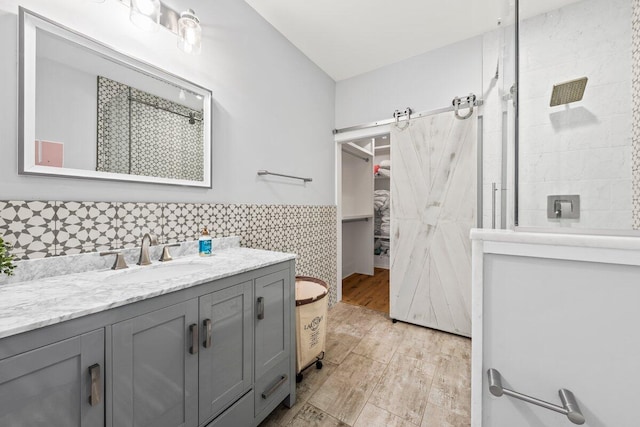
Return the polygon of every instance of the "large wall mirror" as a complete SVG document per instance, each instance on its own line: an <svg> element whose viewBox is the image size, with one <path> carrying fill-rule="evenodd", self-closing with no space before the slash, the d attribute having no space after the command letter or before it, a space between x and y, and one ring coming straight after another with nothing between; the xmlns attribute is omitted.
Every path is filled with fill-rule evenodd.
<svg viewBox="0 0 640 427"><path fill-rule="evenodd" d="M211 188L211 91L120 53L24 9L20 9L20 84L19 173L207 187Z"/></svg>

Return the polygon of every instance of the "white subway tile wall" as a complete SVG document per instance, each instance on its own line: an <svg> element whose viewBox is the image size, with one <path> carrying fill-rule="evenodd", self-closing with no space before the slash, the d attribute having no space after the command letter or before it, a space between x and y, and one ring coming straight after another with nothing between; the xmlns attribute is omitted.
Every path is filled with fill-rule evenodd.
<svg viewBox="0 0 640 427"><path fill-rule="evenodd" d="M520 140L519 225L538 227L573 227L595 229L632 229L632 165L632 115L631 0L586 0L522 21L520 38ZM579 220L547 219L547 194L580 194L581 211ZM586 76L588 80L583 100L567 105L549 107L552 85ZM634 20L638 20L638 13L634 8ZM636 10L638 1L633 0Z"/></svg>
<svg viewBox="0 0 640 427"><path fill-rule="evenodd" d="M47 201L0 201L0 236L13 247L11 251L18 259L31 259L140 246L141 237L148 232L156 235L159 243L171 243L181 241L197 240L203 227L207 227L213 237L239 236L243 247L297 253L296 274L316 277L326 282L330 290L330 305L335 304L337 287L337 257L336 206L330 206L165 203L99 202Z"/></svg>

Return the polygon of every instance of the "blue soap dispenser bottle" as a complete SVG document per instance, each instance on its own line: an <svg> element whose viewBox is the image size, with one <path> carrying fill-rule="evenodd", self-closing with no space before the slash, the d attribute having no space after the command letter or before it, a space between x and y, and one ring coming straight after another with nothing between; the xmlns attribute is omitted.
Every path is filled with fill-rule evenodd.
<svg viewBox="0 0 640 427"><path fill-rule="evenodd" d="M206 227L205 226L199 239L199 256L210 256L212 252L212 239Z"/></svg>

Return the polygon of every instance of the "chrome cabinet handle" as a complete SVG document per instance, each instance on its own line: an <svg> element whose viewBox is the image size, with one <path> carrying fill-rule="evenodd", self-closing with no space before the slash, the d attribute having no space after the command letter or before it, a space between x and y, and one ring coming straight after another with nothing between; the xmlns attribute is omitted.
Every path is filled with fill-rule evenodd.
<svg viewBox="0 0 640 427"><path fill-rule="evenodd" d="M88 368L91 382L89 401L90 406L96 406L100 403L101 377L101 369L99 364L94 364Z"/></svg>
<svg viewBox="0 0 640 427"><path fill-rule="evenodd" d="M263 399L268 399L270 395L271 395L281 386L287 382L288 378L289 377L285 374L286 375L282 375L280 379L270 388L261 395Z"/></svg>
<svg viewBox="0 0 640 427"><path fill-rule="evenodd" d="M206 348L210 348L212 345L212 323L211 319L205 319L203 323L203 324L205 331L205 340L203 343L203 347Z"/></svg>
<svg viewBox="0 0 640 427"><path fill-rule="evenodd" d="M264 319L264 297L258 297L257 302L257 319L262 320Z"/></svg>
<svg viewBox="0 0 640 427"><path fill-rule="evenodd" d="M196 324L192 324L189 326L189 330L191 335L191 345L189 351L190 354L197 354L199 349L198 329L198 325Z"/></svg>

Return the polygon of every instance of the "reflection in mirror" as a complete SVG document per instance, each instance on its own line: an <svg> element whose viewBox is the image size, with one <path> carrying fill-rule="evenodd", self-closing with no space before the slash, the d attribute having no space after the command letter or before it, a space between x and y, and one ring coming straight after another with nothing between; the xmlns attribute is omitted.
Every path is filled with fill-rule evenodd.
<svg viewBox="0 0 640 427"><path fill-rule="evenodd" d="M103 77L98 75L97 170L100 171L198 181L203 180L202 112Z"/></svg>
<svg viewBox="0 0 640 427"><path fill-rule="evenodd" d="M518 226L523 227L541 227L546 229L617 230L640 229L640 210L632 204L633 192L638 192L640 181L632 185L632 164L640 162L632 156L632 39L638 40L638 28L632 28L631 18L638 2L627 0L609 0L555 1L542 12L540 0L519 0L520 17L519 30L519 82L518 86L519 134Z"/></svg>
<svg viewBox="0 0 640 427"><path fill-rule="evenodd" d="M211 95L210 91L126 56L21 9L21 49L23 53L21 96L20 172L24 173L211 187Z"/></svg>

